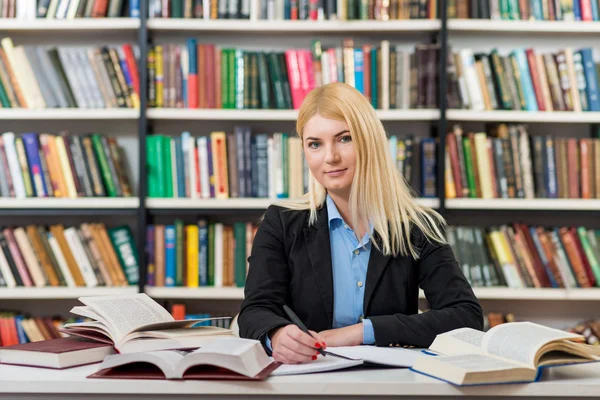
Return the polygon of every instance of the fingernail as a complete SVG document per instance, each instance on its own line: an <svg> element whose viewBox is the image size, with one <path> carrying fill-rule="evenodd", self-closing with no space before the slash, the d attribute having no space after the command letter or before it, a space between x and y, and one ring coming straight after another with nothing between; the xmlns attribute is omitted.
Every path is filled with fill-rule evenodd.
<svg viewBox="0 0 600 400"><path fill-rule="evenodd" d="M323 348L326 348L327 347L325 343L324 342L321 344Z"/></svg>
<svg viewBox="0 0 600 400"><path fill-rule="evenodd" d="M320 343L316 343L315 346L317 348L321 348L321 344Z"/></svg>
<svg viewBox="0 0 600 400"><path fill-rule="evenodd" d="M315 354L313 357L312 355L312 360L317 360L317 356Z"/></svg>

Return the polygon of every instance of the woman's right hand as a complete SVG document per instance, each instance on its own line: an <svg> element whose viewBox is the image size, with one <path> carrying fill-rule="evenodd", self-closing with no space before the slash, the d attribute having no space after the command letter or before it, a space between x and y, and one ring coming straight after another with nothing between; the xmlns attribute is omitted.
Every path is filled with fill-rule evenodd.
<svg viewBox="0 0 600 400"><path fill-rule="evenodd" d="M315 331L309 331L313 337L307 334L294 324L291 324L286 326L276 329L271 336L271 344L273 351L273 358L278 362L286 364L297 364L316 360L319 353L317 348L326 349L325 341Z"/></svg>

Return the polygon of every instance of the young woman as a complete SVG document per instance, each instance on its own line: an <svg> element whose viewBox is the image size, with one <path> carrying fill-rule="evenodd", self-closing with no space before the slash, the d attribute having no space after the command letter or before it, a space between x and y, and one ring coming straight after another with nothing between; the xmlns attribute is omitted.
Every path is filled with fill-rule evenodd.
<svg viewBox="0 0 600 400"><path fill-rule="evenodd" d="M384 128L366 97L346 83L332 83L315 89L308 94L299 111L297 131L302 139L304 155L310 171L308 193L301 199L269 206L254 239L243 301L238 320L241 337L259 339L278 362L299 363L316 359L318 347L368 344L383 346L407 346L428 347L437 334L461 327L483 328L482 310L469 284L462 273L443 234L444 222L440 214L416 203L391 157ZM284 304L291 308L311 332L312 336L303 332L291 322L283 308ZM430 306L430 311L418 314L418 287L423 289Z"/></svg>

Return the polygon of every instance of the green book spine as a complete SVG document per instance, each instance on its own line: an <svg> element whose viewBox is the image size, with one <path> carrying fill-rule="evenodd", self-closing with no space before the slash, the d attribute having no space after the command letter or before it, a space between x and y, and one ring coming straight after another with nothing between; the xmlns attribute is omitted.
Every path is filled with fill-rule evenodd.
<svg viewBox="0 0 600 400"><path fill-rule="evenodd" d="M174 223L176 235L176 242L175 253L176 267L175 286L183 286L184 284L183 280L184 266L183 251L184 253L184 224L182 220L176 219Z"/></svg>
<svg viewBox="0 0 600 400"><path fill-rule="evenodd" d="M170 15L171 18L183 18L184 0L171 0L171 4Z"/></svg>
<svg viewBox="0 0 600 400"><path fill-rule="evenodd" d="M517 59L514 52L510 56L510 61L512 65L513 69L513 77L517 90L519 101L519 110L527 110L527 106L525 96L523 85ZM508 78L511 79L511 77Z"/></svg>
<svg viewBox="0 0 600 400"><path fill-rule="evenodd" d="M243 105L242 109L251 109L251 94L252 90L251 83L251 77L250 52L245 51L243 55Z"/></svg>
<svg viewBox="0 0 600 400"><path fill-rule="evenodd" d="M270 83L265 56L264 52L258 52L258 80L260 87L259 91L260 99L260 109L270 109L272 108L270 100L271 96L270 89Z"/></svg>
<svg viewBox="0 0 600 400"><path fill-rule="evenodd" d="M236 53L236 49L229 49L227 54L228 60L229 69L228 74L228 87L229 93L228 98L229 102L228 107L230 109L236 109L236 82L237 72Z"/></svg>
<svg viewBox="0 0 600 400"><path fill-rule="evenodd" d="M507 82L505 80L505 72L502 61L496 49L493 49L490 55L491 63L493 74L500 99L503 109L507 110L511 110L513 105L511 99L510 92L507 86Z"/></svg>
<svg viewBox="0 0 600 400"><path fill-rule="evenodd" d="M208 282L208 286L214 286L215 264L215 223L209 223L208 226Z"/></svg>
<svg viewBox="0 0 600 400"><path fill-rule="evenodd" d="M235 283L237 287L244 287L245 285L247 265L246 258L246 227L245 223L234 223L233 227L234 231L235 249L235 259L234 263L235 275Z"/></svg>
<svg viewBox="0 0 600 400"><path fill-rule="evenodd" d="M147 155L146 159L147 177L148 193L148 197L160 197L159 188L159 180L158 173L159 169L157 163L158 155L156 149L156 142L158 138L157 136L148 136L146 139L146 145Z"/></svg>
<svg viewBox="0 0 600 400"><path fill-rule="evenodd" d="M93 134L91 137L93 146L99 165L103 182L106 189L107 195L110 197L116 197L117 195L116 188L113 181L107 159L103 147L101 136L97 134Z"/></svg>
<svg viewBox="0 0 600 400"><path fill-rule="evenodd" d="M510 0L500 0L500 11L501 19L505 20L509 20L510 18Z"/></svg>
<svg viewBox="0 0 600 400"><path fill-rule="evenodd" d="M229 88L230 82L229 70L230 70L228 53L228 49L222 49L221 52L221 104L221 108L226 109L230 108L229 104L230 104L229 94L230 94Z"/></svg>
<svg viewBox="0 0 600 400"><path fill-rule="evenodd" d="M600 266L599 261L596 257L588 239L587 232L584 227L578 227L577 232L583 248L593 273L596 279L596 282L600 282Z"/></svg>
<svg viewBox="0 0 600 400"><path fill-rule="evenodd" d="M510 19L515 20L520 20L520 12L518 0L510 0L510 1L509 7Z"/></svg>
<svg viewBox="0 0 600 400"><path fill-rule="evenodd" d="M467 179L469 188L469 197L474 198L476 197L476 191L474 174L472 162L473 164L472 155L470 142L468 138L463 138L463 147L465 163L465 167L467 175Z"/></svg>
<svg viewBox="0 0 600 400"><path fill-rule="evenodd" d="M163 175L165 184L164 193L164 197L171 198L173 197L172 159L171 142L172 138L167 136L162 136L163 152L164 156L163 161Z"/></svg>
<svg viewBox="0 0 600 400"><path fill-rule="evenodd" d="M378 84L379 86L377 70L378 72L377 55L378 51L376 48L372 48L371 51L371 103L374 109L378 109Z"/></svg>
<svg viewBox="0 0 600 400"><path fill-rule="evenodd" d="M260 109L259 88L260 83L258 73L258 52L252 52L250 56L250 62L251 66L250 71L251 91L250 96L250 104L252 109Z"/></svg>
<svg viewBox="0 0 600 400"><path fill-rule="evenodd" d="M34 197L34 192L32 183L29 171L28 162L25 150L23 141L21 137L15 137L15 146L18 160L25 189L26 195L28 197Z"/></svg>
<svg viewBox="0 0 600 400"><path fill-rule="evenodd" d="M137 285L139 281L139 260L138 255L131 231L128 225L124 225L114 228L108 229L108 233L118 258L120 264L123 269L129 285Z"/></svg>
<svg viewBox="0 0 600 400"><path fill-rule="evenodd" d="M286 105L286 109L291 109L293 108L291 96L291 91L290 87L288 74L287 70L287 66L284 53L278 53L277 56L279 63L281 76L280 80L282 84L282 87L284 98Z"/></svg>
<svg viewBox="0 0 600 400"><path fill-rule="evenodd" d="M2 108L11 108L11 104L5 89L4 84L1 79L0 82L0 102L2 106Z"/></svg>
<svg viewBox="0 0 600 400"><path fill-rule="evenodd" d="M279 66L278 59L276 54L271 52L266 54L267 66L268 64L270 82L272 82L272 86L274 90L274 94L275 106L278 109L285 109L286 105L284 96L283 91L283 86L281 80L281 75L279 71L280 67Z"/></svg>

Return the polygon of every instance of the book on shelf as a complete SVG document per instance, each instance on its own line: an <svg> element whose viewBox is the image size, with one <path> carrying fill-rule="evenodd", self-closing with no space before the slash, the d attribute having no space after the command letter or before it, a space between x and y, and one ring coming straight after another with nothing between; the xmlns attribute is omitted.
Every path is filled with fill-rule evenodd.
<svg viewBox="0 0 600 400"><path fill-rule="evenodd" d="M205 136L194 137L187 131L176 137L157 134L148 137L146 141L149 197L168 198L224 199L229 198L266 198L275 199L298 198L308 191L308 167L302 155L302 139L294 134L278 132L271 135L264 133L253 133L249 126L234 126L234 132L213 132ZM436 138L423 138L413 135L401 135L389 134L388 142L391 156L398 169L417 196L431 198L436 197L436 159L437 143Z"/></svg>
<svg viewBox="0 0 600 400"><path fill-rule="evenodd" d="M58 317L48 317L32 316L14 313L4 312L0 314L0 346L9 346L33 342L44 341L61 338L65 336L58 331L66 322L83 322L83 319L77 319L71 318L66 321Z"/></svg>
<svg viewBox="0 0 600 400"><path fill-rule="evenodd" d="M487 132L464 132L460 125L454 125L447 135L447 168L445 177L446 181L446 198L499 198L508 199L559 198L600 199L600 138L574 138L554 137L550 135L530 135L524 124L494 124L487 127Z"/></svg>
<svg viewBox="0 0 600 400"><path fill-rule="evenodd" d="M528 322L516 322L498 325L485 333L469 328L457 329L437 336L429 348L441 355L422 355L416 361L411 370L461 386L506 383L520 383L537 381L541 375L542 369L554 366L600 361L600 347L586 344L584 336Z"/></svg>
<svg viewBox="0 0 600 400"><path fill-rule="evenodd" d="M255 340L227 337L215 339L194 350L172 350L110 355L100 364L97 372L92 374L87 378L122 379L182 379L186 380L207 379L264 380L281 365L267 356L260 342Z"/></svg>
<svg viewBox="0 0 600 400"><path fill-rule="evenodd" d="M600 21L600 5L598 0L545 0L523 1L483 0L448 0L448 18L509 20L538 21Z"/></svg>
<svg viewBox="0 0 600 400"><path fill-rule="evenodd" d="M150 0L148 10L148 18L199 18L207 20L222 19L279 20L310 20L314 21L335 20L375 20L380 21L414 19L436 19L438 14L438 0L399 0L388 3L368 2L360 2L351 0L335 1L327 1L319 3L293 1L274 5L267 0L259 0L252 6L250 0L246 0L239 2L224 1L174 0L168 4L160 0Z"/></svg>
<svg viewBox="0 0 600 400"><path fill-rule="evenodd" d="M24 45L15 45L10 37L4 37L0 42L0 105L4 108L44 109L49 108L81 108L96 109L119 108L139 108L139 76L137 68L138 48L129 44L118 46L86 47L60 46L56 47Z"/></svg>
<svg viewBox="0 0 600 400"><path fill-rule="evenodd" d="M170 313L144 293L130 295L83 297L78 299L86 306L76 306L71 309L72 314L91 319L91 322L68 323L59 329L62 333L110 344L120 353L128 353L175 349L197 348L217 338L232 336L232 330L213 326L200 326L194 327L197 323L206 321L206 319L192 320L175 320Z"/></svg>
<svg viewBox="0 0 600 400"><path fill-rule="evenodd" d="M116 138L96 133L81 135L71 135L66 130L57 134L39 133L25 133L20 135L10 132L0 133L0 197L25 198L35 197L40 198L52 197L57 198L105 197L130 197L134 196L130 170L124 150L119 144Z"/></svg>
<svg viewBox="0 0 600 400"><path fill-rule="evenodd" d="M8 18L26 21L41 19L71 20L77 18L111 18L126 17L139 18L140 10L140 0L25 0L2 0L0 3L0 18Z"/></svg>
<svg viewBox="0 0 600 400"><path fill-rule="evenodd" d="M592 48L584 48L577 50L569 47L552 52L542 53L532 48L517 48L506 55L502 55L494 48L490 53L476 52L468 48L453 51L448 64L449 78L448 101L449 108L464 108L477 111L490 110L518 110L534 112L571 111L577 112L600 111L600 100L598 75L599 65L594 61Z"/></svg>
<svg viewBox="0 0 600 400"><path fill-rule="evenodd" d="M83 223L79 226L66 227L61 224L55 224L48 227L33 224L22 227L6 227L0 231L0 287L57 287L62 286L71 288L76 287L120 286L137 285L139 278L139 264L137 251L131 230L126 224L107 229L103 223Z"/></svg>
<svg viewBox="0 0 600 400"><path fill-rule="evenodd" d="M465 276L473 286L480 287L505 286L512 288L532 287L537 288L549 287L556 288L587 288L600 286L600 230L588 229L584 227L555 227L547 229L539 226L531 226L521 223L514 223L510 225L493 226L486 230L478 227L451 226L446 230L446 237Z"/></svg>
<svg viewBox="0 0 600 400"><path fill-rule="evenodd" d="M440 47L436 44L418 43L412 52L387 40L372 44L357 45L351 38L344 39L341 45L325 47L320 40L312 40L310 48L299 48L282 51L254 51L212 44L198 44L196 39L190 37L185 45L161 44L149 48L147 65L149 78L148 106L158 108L261 109L298 109L306 96L313 88L332 82L345 82L363 93L376 109L438 108L438 65Z"/></svg>
<svg viewBox="0 0 600 400"><path fill-rule="evenodd" d="M182 286L187 287L244 287L248 268L247 258L250 256L253 239L257 229L254 223L237 222L231 225L218 222L209 222L205 219L201 219L195 224L186 224L180 219L176 219L173 224L167 225L154 224L148 226L146 230L148 271L147 282L149 286L166 287Z"/></svg>
<svg viewBox="0 0 600 400"><path fill-rule="evenodd" d="M115 353L114 348L109 344L102 343L76 338L60 338L55 339L18 344L2 347L0 347L0 363L13 365L30 366L58 369L62 369L89 364L100 362L106 357Z"/></svg>

